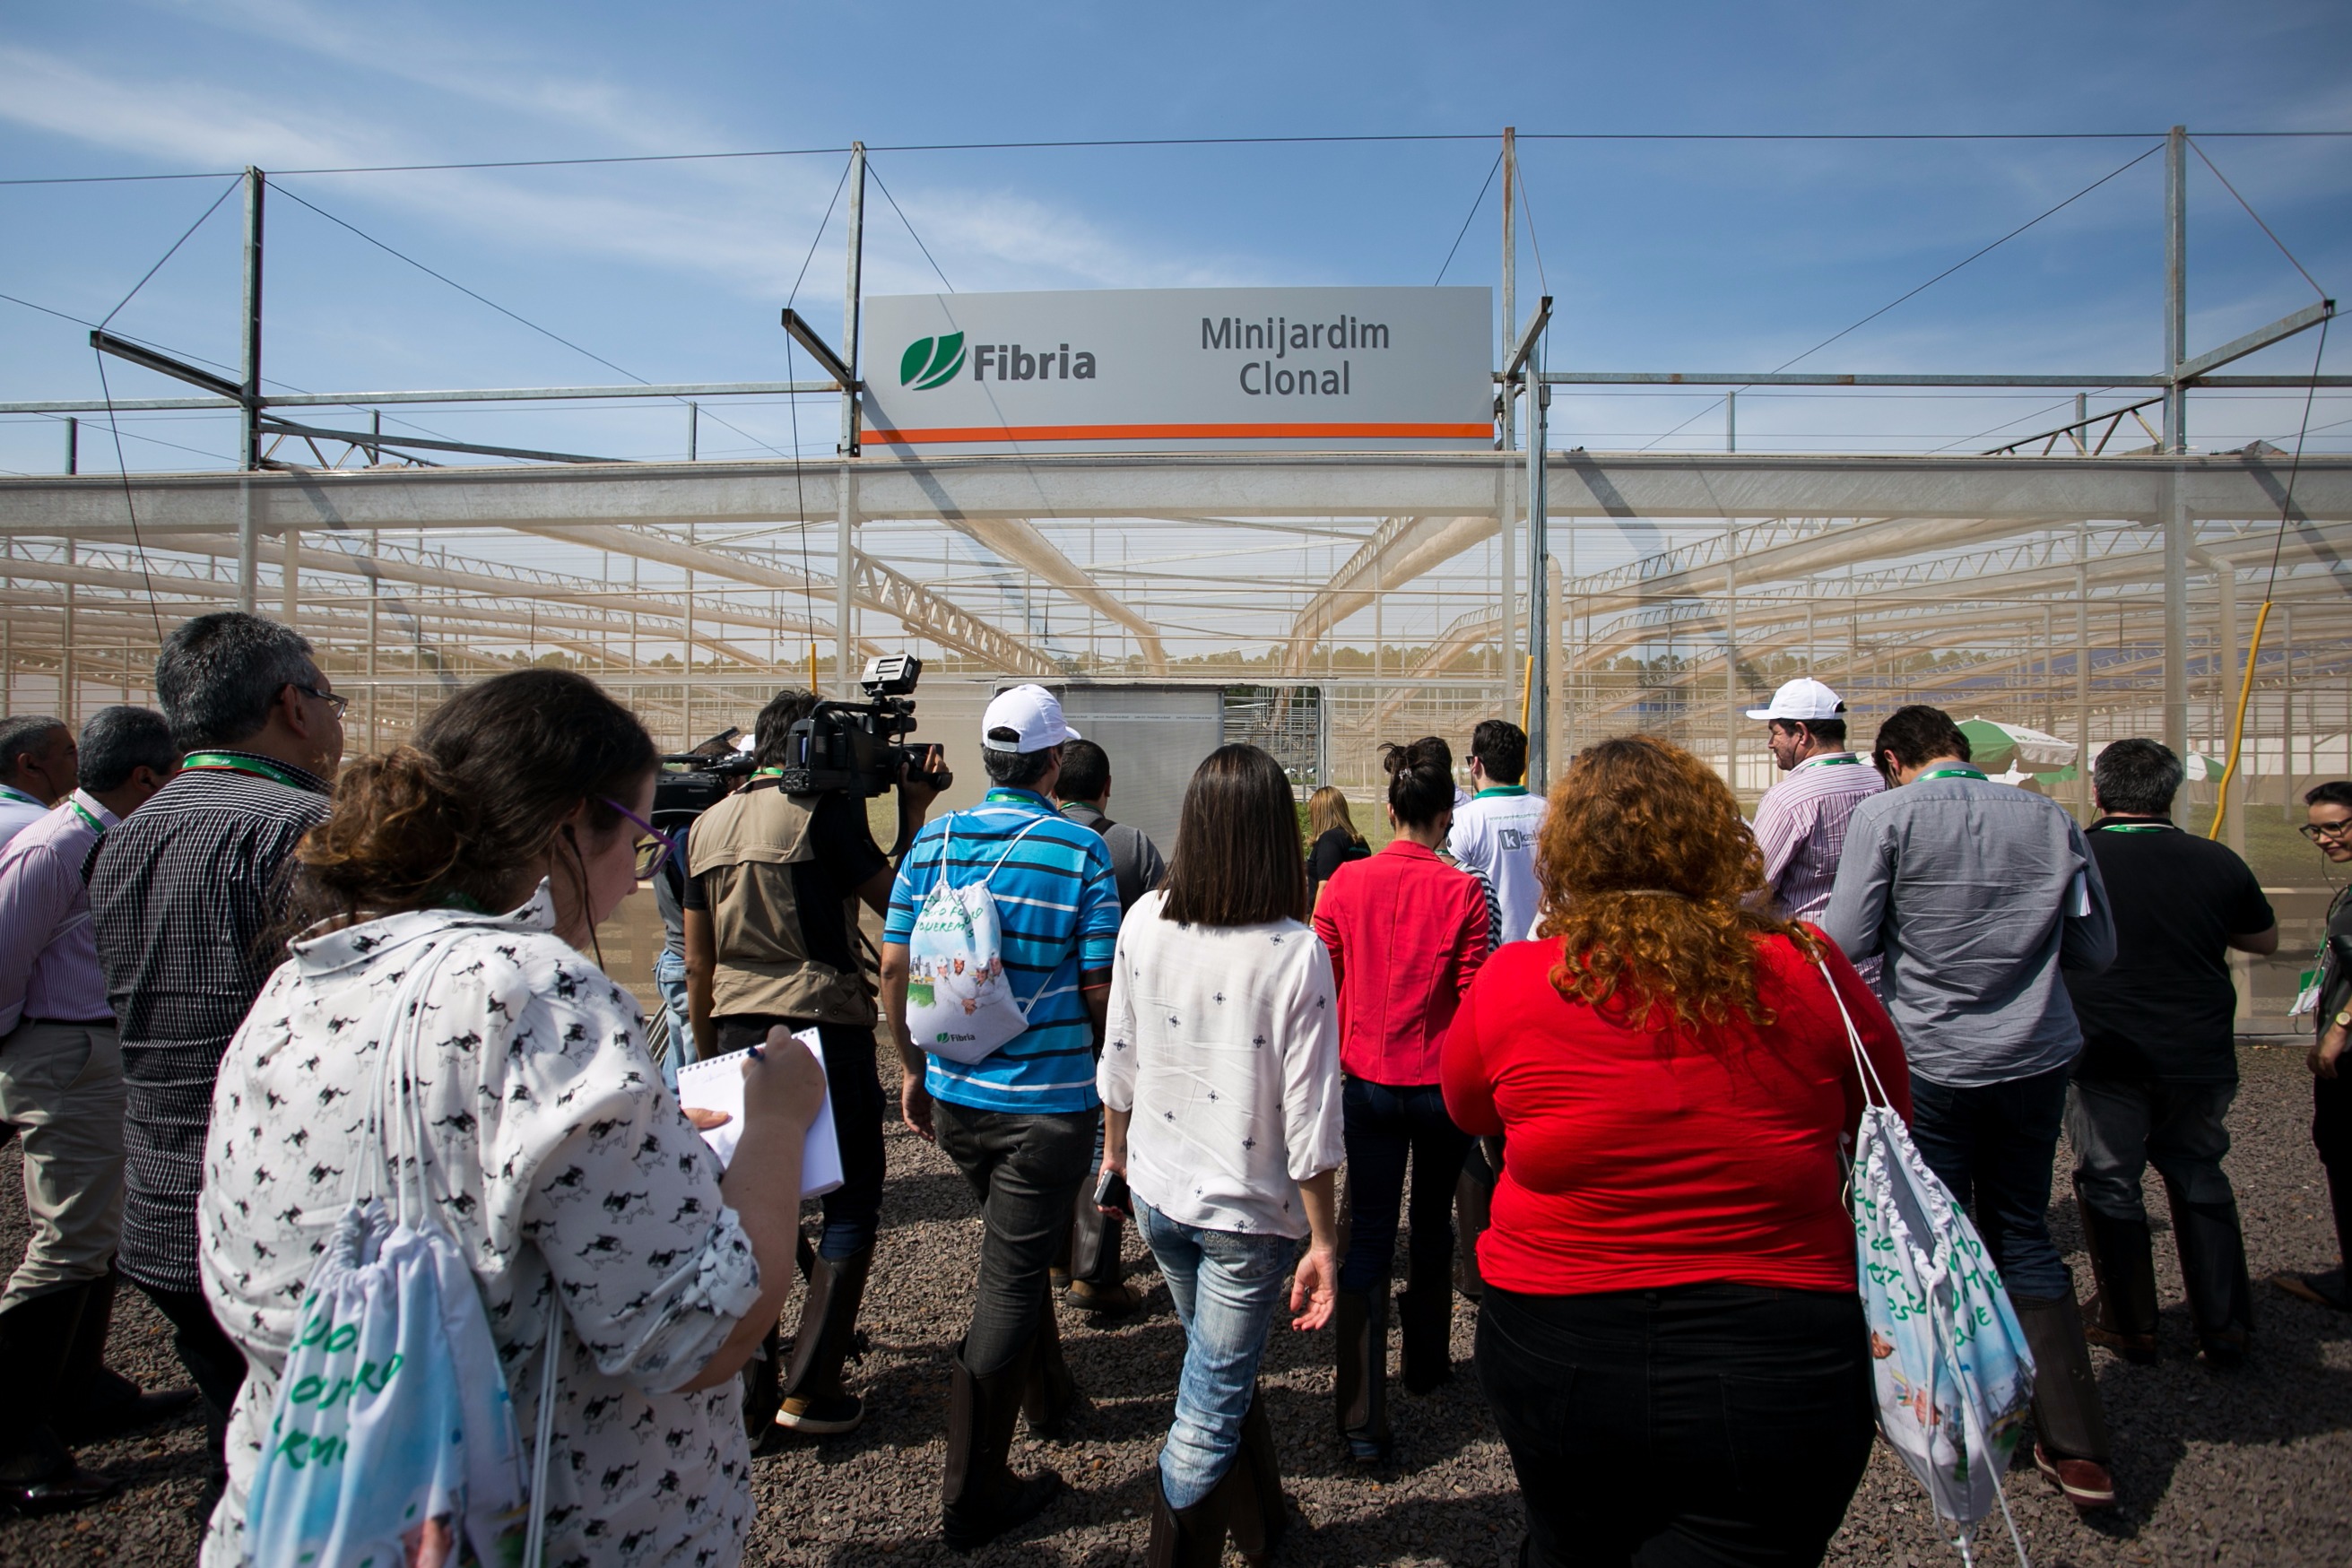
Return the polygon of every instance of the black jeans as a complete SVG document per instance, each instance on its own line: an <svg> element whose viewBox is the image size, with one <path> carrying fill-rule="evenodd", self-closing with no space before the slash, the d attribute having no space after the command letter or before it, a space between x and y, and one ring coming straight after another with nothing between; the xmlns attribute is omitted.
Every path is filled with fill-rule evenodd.
<svg viewBox="0 0 2352 1568"><path fill-rule="evenodd" d="M1059 1114L984 1111L936 1100L932 1114L938 1144L971 1185L982 1205L984 1225L972 1316L962 1351L963 1364L973 1375L986 1378L1011 1364L1031 1342L1049 1304L1048 1270L1067 1232L1078 1189L1087 1180L1098 1112Z"/></svg>
<svg viewBox="0 0 2352 1568"><path fill-rule="evenodd" d="M1868 1462L1874 1430L1864 1318L1857 1296L1715 1283L1578 1296L1531 1296L1502 1291L1488 1283L1481 1305L1475 1359L1480 1383L1512 1456L1530 1527L1525 1562L1538 1568L1682 1568L1819 1563Z"/></svg>
<svg viewBox="0 0 2352 1568"><path fill-rule="evenodd" d="M886 1169L883 1125L885 1108L876 1064L877 1039L872 1029L825 1023L817 1025L833 1109L844 1178L843 1185L819 1199L825 1222L817 1251L824 1259L838 1262L873 1246L877 1232ZM716 1055L730 1053L764 1041L769 1027L779 1024L794 1032L811 1026L804 1020L748 1017L725 1017L712 1019Z"/></svg>
<svg viewBox="0 0 2352 1568"><path fill-rule="evenodd" d="M2336 1079L2315 1079L2313 1140L2328 1180L2341 1256L2347 1270L2352 1270L2352 1078L2339 1077Z"/></svg>
<svg viewBox="0 0 2352 1568"><path fill-rule="evenodd" d="M1366 1294L1385 1289L1390 1277L1410 1153L1412 1175L1408 1280L1414 1281L1445 1281L1450 1273L1454 1240L1452 1208L1456 1184L1473 1140L1449 1119L1439 1085L1385 1086L1349 1076L1342 1088L1349 1240L1340 1270L1339 1290Z"/></svg>
<svg viewBox="0 0 2352 1568"><path fill-rule="evenodd" d="M2071 1069L2062 1066L2033 1076L1981 1086L1954 1087L1910 1075L1914 1109L1910 1133L1922 1157L1959 1203L1967 1207L2010 1291L2015 1295L2046 1301L2068 1295L2072 1280L2046 1224L2053 1166Z"/></svg>

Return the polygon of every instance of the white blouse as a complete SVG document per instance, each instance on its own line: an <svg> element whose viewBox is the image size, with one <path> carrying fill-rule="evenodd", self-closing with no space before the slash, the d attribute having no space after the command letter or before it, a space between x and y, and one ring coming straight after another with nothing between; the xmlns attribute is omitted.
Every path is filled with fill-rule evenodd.
<svg viewBox="0 0 2352 1568"><path fill-rule="evenodd" d="M1154 891L1140 898L1124 918L1115 956L1106 1041L1097 1077L1101 1099L1113 1109L1130 1112L1127 1178L1135 1196L1173 1220L1200 1228L1305 1238L1310 1231L1297 1184L1340 1165L1344 1153L1336 1001L1328 956L1308 927L1294 920L1230 928L1180 924L1160 917L1167 894Z"/></svg>
<svg viewBox="0 0 2352 1568"><path fill-rule="evenodd" d="M750 1521L749 1458L737 1381L680 1394L757 1300L761 1276L747 1237L719 1191L719 1165L662 1084L645 1048L642 1013L630 995L557 936L545 883L530 904L502 918L437 910L402 914L297 941L231 1042L218 1072L198 1221L204 1293L251 1368L229 1420L228 1483L203 1546L204 1568L230 1568L243 1560L245 1511L306 1282L367 1152L379 1041L393 987L427 955L446 947L418 1055L418 1087L429 1132L424 1178L445 1224L468 1256L517 1413L529 1470L551 1279L562 1291L567 1324L549 1478L547 1562L730 1566L740 1559Z"/></svg>

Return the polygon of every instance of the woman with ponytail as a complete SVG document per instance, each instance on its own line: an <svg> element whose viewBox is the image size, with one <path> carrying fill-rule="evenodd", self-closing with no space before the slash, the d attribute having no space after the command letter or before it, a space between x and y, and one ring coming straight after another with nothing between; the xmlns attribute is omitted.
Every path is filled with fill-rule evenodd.
<svg viewBox="0 0 2352 1568"><path fill-rule="evenodd" d="M649 1061L637 1004L592 960L597 927L669 849L646 824L658 753L640 723L583 676L534 669L468 687L429 716L412 744L342 769L331 813L298 852L295 904L308 921L228 1048L218 1074L198 1226L205 1295L251 1366L229 1421L228 1480L202 1551L206 1568L244 1562L246 1511L315 1253L382 1154L373 1112L394 1015L419 1019L412 1062L424 1143L415 1178L471 1263L515 1410L536 1411L553 1300L563 1307L546 1522L546 1561L732 1565L741 1555L750 1519L748 1453L736 1374L776 1320L791 1281L803 1136L823 1095L823 1076L806 1051L777 1048L746 1066L743 1137L725 1174ZM526 1475L536 1428L522 1421Z"/></svg>
<svg viewBox="0 0 2352 1568"><path fill-rule="evenodd" d="M1446 1106L1470 1133L1504 1137L1506 1164L1477 1257L1483 1279L1477 1373L1519 1474L1530 1531L1518 1561L1530 1565L1656 1559L1806 1565L1819 1563L1862 1475L1873 1437L1870 1346L1856 1288L1853 1229L1842 1199L1841 1148L1865 1102L1838 1003L1853 1018L1878 1078L1907 1119L1907 1071L1892 1021L1844 957L1820 931L1766 912L1762 857L1722 779L1678 747L1631 737L1587 749L1552 791L1536 859L1543 902L1538 940L1505 946L1483 969L1454 1019L1443 1060Z"/></svg>
<svg viewBox="0 0 2352 1568"><path fill-rule="evenodd" d="M1351 1459L1367 1466L1386 1463L1393 1448L1385 1399L1387 1305L1397 1227L1410 1155L1412 1180L1408 1288L1400 1297L1405 1385L1417 1395L1432 1391L1450 1376L1453 1236L1450 1207L1471 1137L1449 1119L1440 1089L1439 1051L1458 1004L1490 949L1488 903L1479 880L1439 856L1451 825L1455 793L1449 750L1440 739L1384 747L1388 815L1398 835L1378 854L1337 867L1315 906L1313 926L1329 955L1339 1001L1350 1240L1340 1270L1335 1318L1338 1328L1337 1415Z"/></svg>

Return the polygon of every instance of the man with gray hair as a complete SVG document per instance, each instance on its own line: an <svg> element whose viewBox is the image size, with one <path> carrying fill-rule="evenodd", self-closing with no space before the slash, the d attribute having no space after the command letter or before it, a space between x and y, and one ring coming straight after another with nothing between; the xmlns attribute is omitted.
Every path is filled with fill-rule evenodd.
<svg viewBox="0 0 2352 1568"><path fill-rule="evenodd" d="M76 787L76 741L69 728L59 719L47 716L22 716L0 720L0 845L4 845L17 832L41 818Z"/></svg>
<svg viewBox="0 0 2352 1568"><path fill-rule="evenodd" d="M118 1040L90 928L84 871L101 839L161 789L179 767L179 753L160 714L131 706L104 708L85 727L79 747L79 785L58 806L0 847L0 1116L19 1138L30 1240L0 1297L0 1510L42 1512L79 1507L116 1488L80 1470L67 1445L110 1436L181 1408L195 1392L148 1395L102 1364L115 1288L114 1257L121 1226L124 1089Z"/></svg>
<svg viewBox="0 0 2352 1568"><path fill-rule="evenodd" d="M174 1325L176 1351L210 1406L216 1437L245 1373L242 1354L213 1320L198 1277L195 1215L217 1063L277 960L267 943L285 915L281 872L302 837L328 814L328 789L343 748L342 706L302 637L252 613L226 612L193 618L166 637L155 667L155 687L176 743L187 752L184 770L142 810L103 840L89 883L94 927L110 1008L118 1020L127 1092L125 1202L119 1266ZM257 1158L299 1158L294 1148L256 1154Z"/></svg>

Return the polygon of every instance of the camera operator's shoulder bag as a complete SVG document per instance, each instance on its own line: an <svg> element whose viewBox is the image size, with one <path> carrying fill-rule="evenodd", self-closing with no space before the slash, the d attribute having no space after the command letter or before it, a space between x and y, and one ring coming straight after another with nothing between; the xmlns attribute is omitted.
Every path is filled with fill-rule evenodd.
<svg viewBox="0 0 2352 1568"><path fill-rule="evenodd" d="M919 1049L950 1061L967 1064L982 1061L1026 1030L1028 1006L1016 997L1003 963L1001 925L989 882L1024 837L1052 818L1040 817L1013 836L979 881L960 887L952 883L951 818L943 821L938 878L917 912L908 945L910 968L907 1010L908 1035Z"/></svg>

